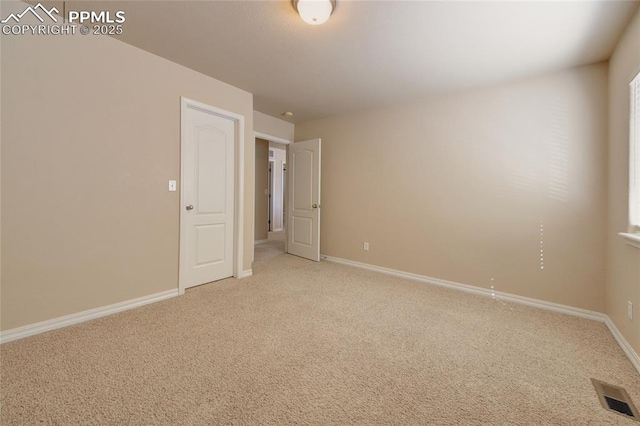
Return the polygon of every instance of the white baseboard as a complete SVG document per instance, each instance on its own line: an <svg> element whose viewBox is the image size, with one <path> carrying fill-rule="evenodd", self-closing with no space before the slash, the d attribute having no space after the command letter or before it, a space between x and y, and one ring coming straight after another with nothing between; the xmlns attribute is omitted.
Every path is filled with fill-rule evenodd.
<svg viewBox="0 0 640 426"><path fill-rule="evenodd" d="M24 338L30 336L53 330L91 320L156 302L178 296L179 292L177 288L163 292L126 301L77 313L8 330L0 333L0 344Z"/></svg>
<svg viewBox="0 0 640 426"><path fill-rule="evenodd" d="M605 324L636 370L640 373L640 358L609 317L602 313L497 291L406 272L324 255L320 255L323 260L381 273L439 286L455 289L483 296L490 297L494 295L502 300L601 322ZM131 309L174 297L179 295L179 290L175 289L142 297L49 320L0 332L0 344L9 342L45 332L76 324ZM253 276L252 268L241 272L237 278L243 278Z"/></svg>
<svg viewBox="0 0 640 426"><path fill-rule="evenodd" d="M258 240L254 241L254 245L258 245L266 243L270 240L267 239L263 239L265 240Z"/></svg>
<svg viewBox="0 0 640 426"><path fill-rule="evenodd" d="M253 269L247 269L249 270L245 270L240 273L237 278L239 279L249 277L253 275L252 270Z"/></svg>
<svg viewBox="0 0 640 426"><path fill-rule="evenodd" d="M607 316L605 323L608 328L615 339L621 348L627 356L638 372L640 372L640 358L636 352L626 340L610 318Z"/></svg>
<svg viewBox="0 0 640 426"><path fill-rule="evenodd" d="M515 295L474 286L406 272L377 266L324 255L322 257L328 261L347 265L391 275L440 286L459 290L471 293L490 297L494 295L501 300L530 306L561 313L598 321L605 322L608 317L604 314L597 312L541 300Z"/></svg>
<svg viewBox="0 0 640 426"><path fill-rule="evenodd" d="M325 255L321 255L321 258L328 261L399 277L430 284L459 290L483 296L491 297L495 296L501 300L574 316L597 321L605 323L615 339L638 372L640 372L640 358L631 346L622 335L608 315L598 312L526 297L492 290L416 274L344 259Z"/></svg>

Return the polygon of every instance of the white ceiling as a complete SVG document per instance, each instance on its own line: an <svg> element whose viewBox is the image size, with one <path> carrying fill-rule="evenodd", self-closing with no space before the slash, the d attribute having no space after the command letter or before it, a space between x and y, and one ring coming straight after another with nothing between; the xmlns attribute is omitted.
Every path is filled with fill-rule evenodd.
<svg viewBox="0 0 640 426"><path fill-rule="evenodd" d="M594 0L590 1L472 1L358 1L338 0L337 9L325 25L309 26L300 19L289 1L174 1L110 2L109 7L125 10L127 18L121 40L253 93L255 110L277 117L286 110L296 113L291 121L298 122L431 95L440 92L462 89L520 78L545 72L607 60L639 3L635 1Z"/></svg>

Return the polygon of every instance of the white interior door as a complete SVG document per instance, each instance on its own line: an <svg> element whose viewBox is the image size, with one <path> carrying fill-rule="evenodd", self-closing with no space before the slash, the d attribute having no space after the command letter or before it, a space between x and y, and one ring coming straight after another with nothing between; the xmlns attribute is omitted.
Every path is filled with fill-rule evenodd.
<svg viewBox="0 0 640 426"><path fill-rule="evenodd" d="M287 172L289 176L287 207L288 215L287 249L288 253L316 261L320 261L320 201L321 139L315 139L289 145L287 164Z"/></svg>
<svg viewBox="0 0 640 426"><path fill-rule="evenodd" d="M233 265L234 233L234 170L236 131L235 121L202 108L187 104L183 114L181 220L180 245L180 290L190 287L232 276L234 271Z"/></svg>

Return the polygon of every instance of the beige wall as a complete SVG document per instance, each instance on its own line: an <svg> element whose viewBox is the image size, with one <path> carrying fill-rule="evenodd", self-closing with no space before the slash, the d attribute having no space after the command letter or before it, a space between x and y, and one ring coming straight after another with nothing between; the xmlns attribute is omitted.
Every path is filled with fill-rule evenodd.
<svg viewBox="0 0 640 426"><path fill-rule="evenodd" d="M264 193L268 188L269 141L257 138L255 140L256 145L255 154L255 233L254 237L255 241L266 240L268 237L268 195Z"/></svg>
<svg viewBox="0 0 640 426"><path fill-rule="evenodd" d="M8 329L168 290L177 289L179 244L179 192L167 192L168 179L180 179L180 96L192 98L245 116L244 268L249 269L253 260L254 166L253 108L251 94L158 57L109 37L79 36L2 36L2 247L1 330ZM3 17L9 9L3 1ZM16 7L22 11L25 5L17 3Z"/></svg>
<svg viewBox="0 0 640 426"><path fill-rule="evenodd" d="M617 327L636 352L640 354L640 334L638 324L640 320L640 250L629 245L616 233L628 231L628 198L629 184L628 175L629 153L629 83L640 70L640 11L638 11L623 36L610 60L609 79L609 124L609 188L607 242L608 255L607 264L606 311ZM633 321L627 319L627 301L632 301L635 308L635 317Z"/></svg>
<svg viewBox="0 0 640 426"><path fill-rule="evenodd" d="M257 111L253 111L254 121L254 131L284 139L288 141L293 141L294 133L294 124L265 114Z"/></svg>
<svg viewBox="0 0 640 426"><path fill-rule="evenodd" d="M597 311L604 310L606 185L607 93L607 63L601 63L522 81L351 114L296 124L295 140L323 138L321 248L323 254L486 288L493 284L497 290ZM540 269L540 225L544 226L544 269ZM363 241L370 242L370 251L363 251Z"/></svg>

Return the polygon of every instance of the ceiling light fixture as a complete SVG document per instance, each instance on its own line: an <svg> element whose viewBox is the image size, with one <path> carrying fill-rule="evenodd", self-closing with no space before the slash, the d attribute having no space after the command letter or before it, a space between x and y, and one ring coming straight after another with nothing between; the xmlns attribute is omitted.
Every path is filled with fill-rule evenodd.
<svg viewBox="0 0 640 426"><path fill-rule="evenodd" d="M292 0L293 6L303 20L310 25L319 25L326 22L335 9L336 5L336 0Z"/></svg>
<svg viewBox="0 0 640 426"><path fill-rule="evenodd" d="M290 118L288 117L293 117L293 112L288 111L283 113L282 112L282 116L286 117Z"/></svg>

